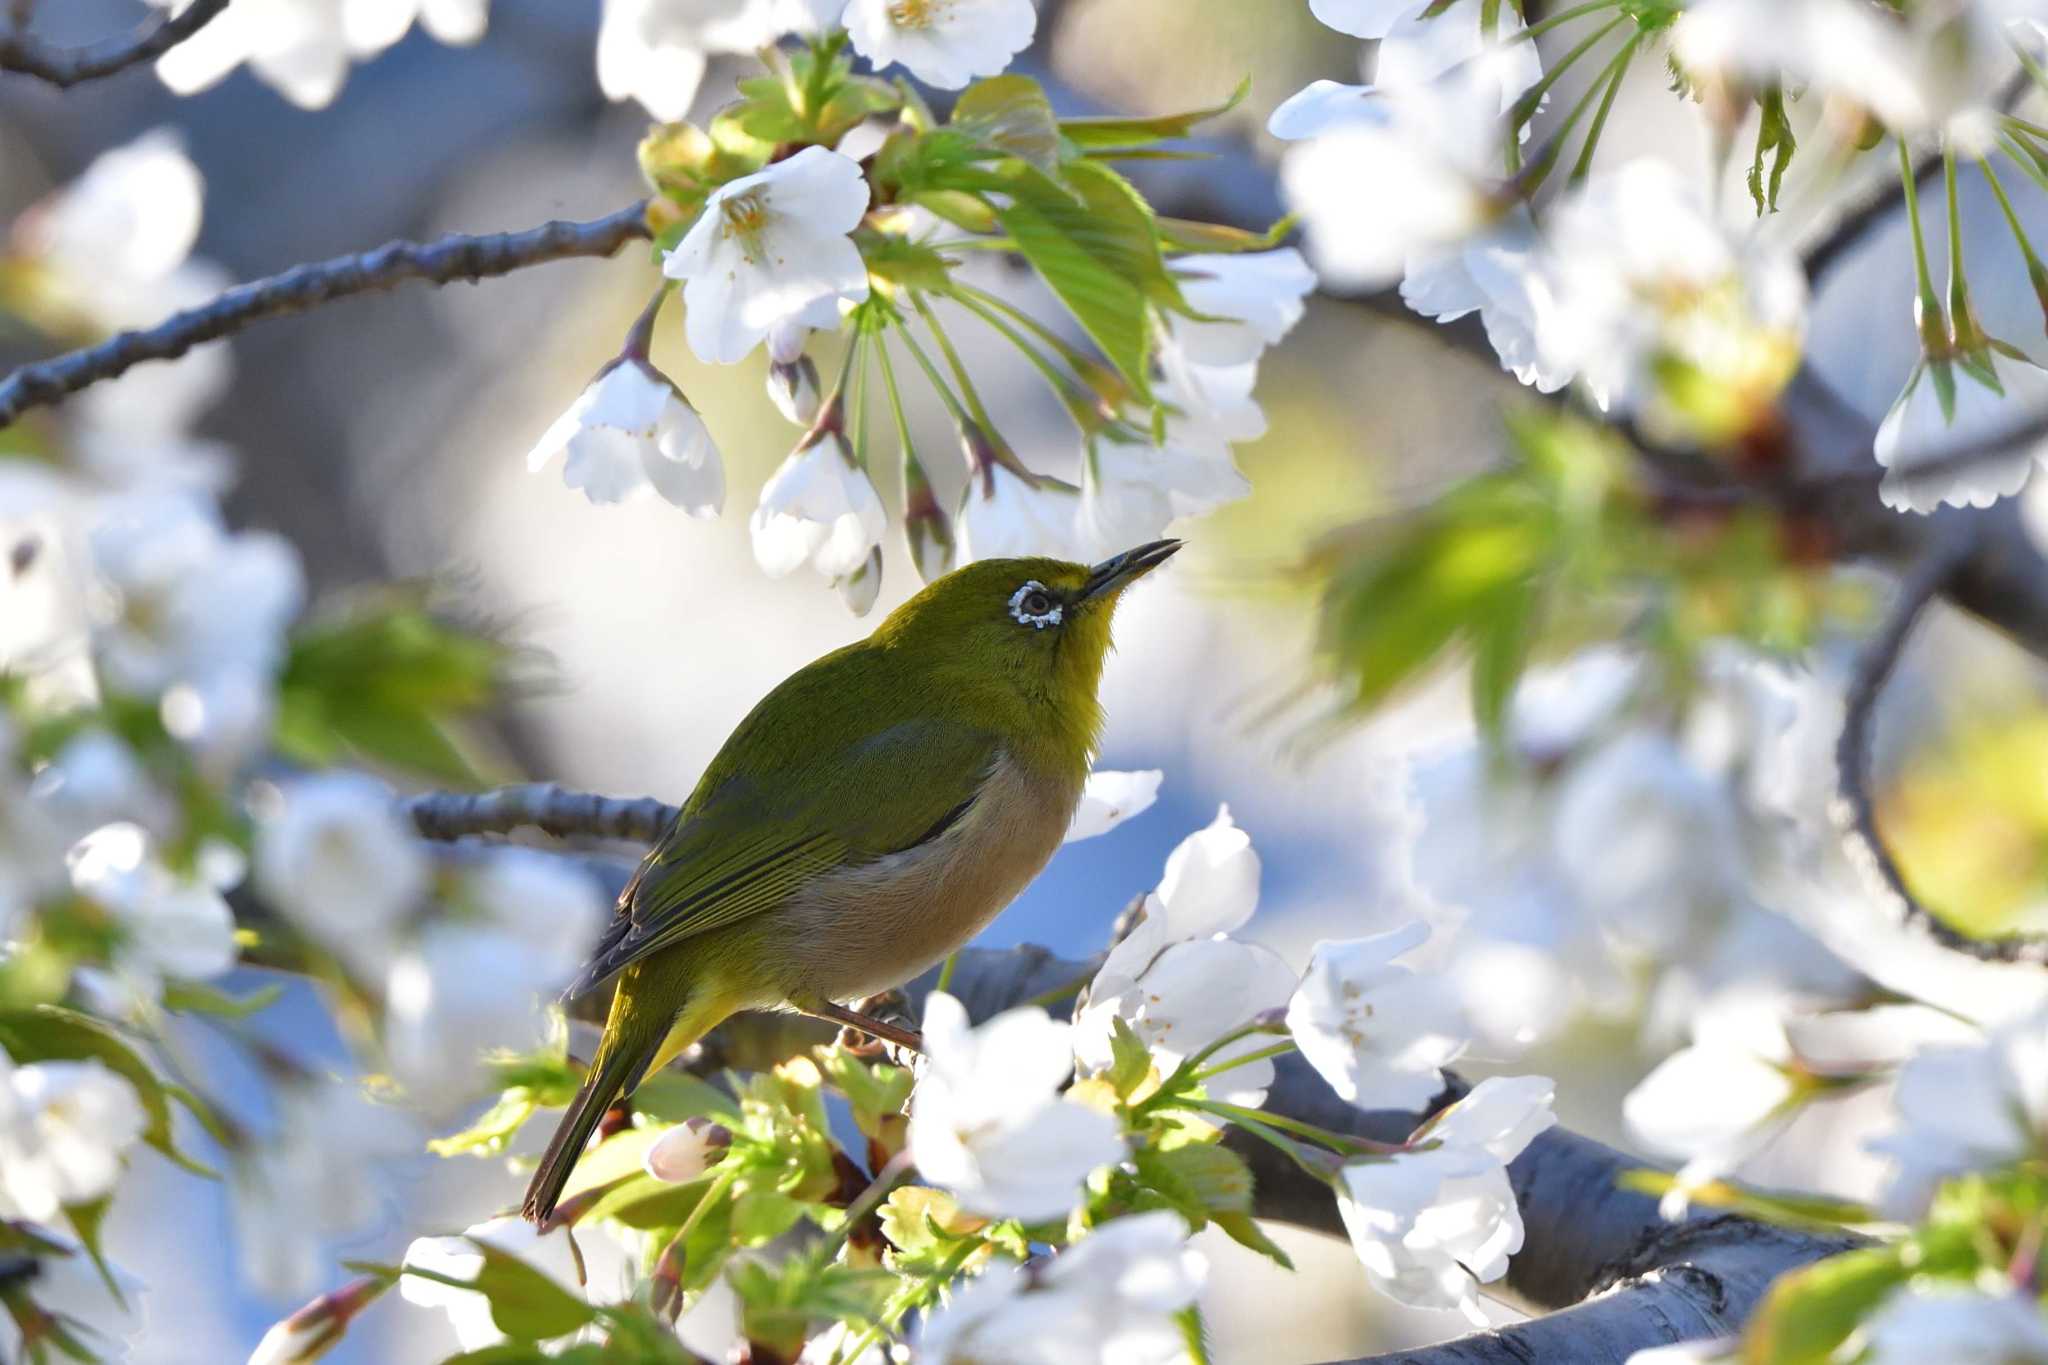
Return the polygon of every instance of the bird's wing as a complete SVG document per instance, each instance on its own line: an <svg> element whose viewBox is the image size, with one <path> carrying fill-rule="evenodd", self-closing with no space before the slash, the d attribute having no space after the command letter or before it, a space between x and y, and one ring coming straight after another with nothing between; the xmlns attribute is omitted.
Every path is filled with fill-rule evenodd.
<svg viewBox="0 0 2048 1365"><path fill-rule="evenodd" d="M758 773L735 773L718 782L718 767L626 886L616 915L571 994L586 990L654 952L782 904L789 894L817 875L905 850L938 836L969 809L1001 751L994 736L975 727L922 718L888 728L840 752Z"/></svg>

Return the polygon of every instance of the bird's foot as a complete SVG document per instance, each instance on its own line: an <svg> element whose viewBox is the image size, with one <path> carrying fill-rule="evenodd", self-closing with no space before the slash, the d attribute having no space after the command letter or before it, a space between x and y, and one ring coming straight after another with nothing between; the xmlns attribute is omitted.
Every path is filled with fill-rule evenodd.
<svg viewBox="0 0 2048 1365"><path fill-rule="evenodd" d="M816 1001L803 1006L803 1011L816 1017L840 1024L846 1029L854 1030L870 1039L921 1055L925 1051L921 1034L912 1028L829 1001ZM849 1047L860 1050L856 1045L849 1043Z"/></svg>

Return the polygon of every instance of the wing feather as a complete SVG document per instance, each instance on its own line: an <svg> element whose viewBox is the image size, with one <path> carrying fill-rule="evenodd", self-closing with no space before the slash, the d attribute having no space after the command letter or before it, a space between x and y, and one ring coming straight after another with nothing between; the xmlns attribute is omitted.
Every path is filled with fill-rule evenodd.
<svg viewBox="0 0 2048 1365"><path fill-rule="evenodd" d="M944 722L918 719L868 736L829 762L809 764L804 772L722 774L723 754L675 823L635 873L620 896L616 914L570 994L580 994L655 952L775 908L810 880L824 873L865 863L939 837L972 806L1000 749L986 732Z"/></svg>

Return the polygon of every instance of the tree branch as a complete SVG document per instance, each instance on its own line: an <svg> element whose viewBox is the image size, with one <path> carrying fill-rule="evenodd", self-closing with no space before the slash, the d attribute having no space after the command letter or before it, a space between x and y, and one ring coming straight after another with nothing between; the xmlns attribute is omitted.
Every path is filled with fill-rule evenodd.
<svg viewBox="0 0 2048 1365"><path fill-rule="evenodd" d="M192 36L226 9L231 0L194 0L183 12L160 11L132 34L76 48L58 48L26 32L29 5L12 6L6 27L0 30L0 69L32 76L63 89L102 78L156 58Z"/></svg>
<svg viewBox="0 0 2048 1365"><path fill-rule="evenodd" d="M1932 546L1922 561L1902 579L1889 615L1859 659L1847 693L1843 726L1836 748L1838 792L1832 808L1845 848L1873 891L1907 925L1928 935L1943 946L1988 961L2048 963L2048 940L2020 933L1979 940L1940 919L1913 894L1878 830L1872 790L1872 757L1877 701L1921 615L1967 560L1971 546L1961 535L1952 534Z"/></svg>
<svg viewBox="0 0 2048 1365"><path fill-rule="evenodd" d="M610 256L628 241L648 239L643 201L589 222L552 221L527 231L476 236L450 235L428 244L397 240L367 252L294 267L276 275L234 287L208 303L175 314L150 329L122 332L102 343L20 367L0 382L0 429L12 424L27 410L54 402L95 382L112 378L143 361L174 359L199 344L236 333L253 322L308 311L342 297L384 290L411 279L443 284L460 279L475 281L562 258Z"/></svg>
<svg viewBox="0 0 2048 1365"><path fill-rule="evenodd" d="M443 841L484 834L508 834L522 828L533 828L557 838L583 837L653 843L678 815L678 809L654 798L622 799L569 790L557 784L535 783L503 787L479 793L429 792L402 800L402 809L424 838Z"/></svg>

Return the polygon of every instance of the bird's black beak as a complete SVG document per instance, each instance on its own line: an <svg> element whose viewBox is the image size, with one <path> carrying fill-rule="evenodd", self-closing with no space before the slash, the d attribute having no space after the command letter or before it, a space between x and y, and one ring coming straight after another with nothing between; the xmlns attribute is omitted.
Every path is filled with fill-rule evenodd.
<svg viewBox="0 0 2048 1365"><path fill-rule="evenodd" d="M1113 557L1093 567L1079 594L1079 601L1086 601L1106 593L1113 595L1118 591L1172 557L1182 546L1183 542L1176 539L1162 539L1138 547Z"/></svg>

